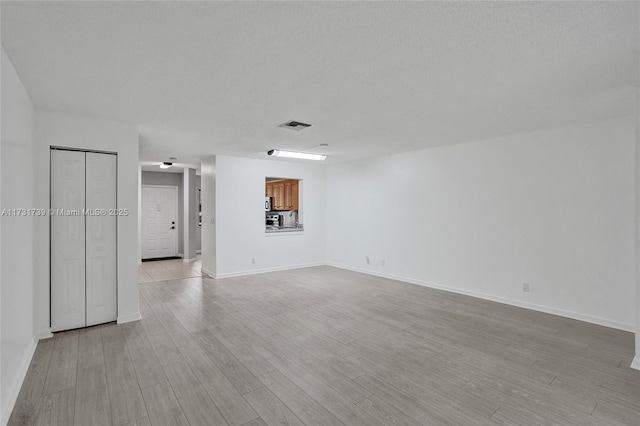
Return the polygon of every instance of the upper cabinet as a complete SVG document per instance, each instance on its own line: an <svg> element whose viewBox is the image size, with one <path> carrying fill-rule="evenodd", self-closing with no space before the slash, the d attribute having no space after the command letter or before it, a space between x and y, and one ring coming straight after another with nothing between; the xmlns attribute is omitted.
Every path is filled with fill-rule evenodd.
<svg viewBox="0 0 640 426"><path fill-rule="evenodd" d="M282 180L267 181L265 185L265 196L269 197L273 197L272 210L299 210L299 184L298 180L292 179L284 179Z"/></svg>
<svg viewBox="0 0 640 426"><path fill-rule="evenodd" d="M285 210L284 183L282 182L277 182L272 184L274 201L273 202L273 210Z"/></svg>
<svg viewBox="0 0 640 426"><path fill-rule="evenodd" d="M285 209L290 210L298 210L298 180L288 180L284 182L284 199Z"/></svg>

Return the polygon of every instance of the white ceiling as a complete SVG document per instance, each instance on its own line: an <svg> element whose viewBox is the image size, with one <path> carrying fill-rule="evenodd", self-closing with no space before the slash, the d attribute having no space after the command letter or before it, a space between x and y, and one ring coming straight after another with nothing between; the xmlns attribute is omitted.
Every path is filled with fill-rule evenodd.
<svg viewBox="0 0 640 426"><path fill-rule="evenodd" d="M564 2L560 3L301 2L2 2L2 43L37 107L140 123L142 161L164 161L173 155L182 163L197 163L203 155L221 154L265 158L268 148L305 149L328 143L329 162L344 161L557 126L632 113L639 75L638 52L639 3ZM313 123L311 128L297 132L276 126L290 119Z"/></svg>

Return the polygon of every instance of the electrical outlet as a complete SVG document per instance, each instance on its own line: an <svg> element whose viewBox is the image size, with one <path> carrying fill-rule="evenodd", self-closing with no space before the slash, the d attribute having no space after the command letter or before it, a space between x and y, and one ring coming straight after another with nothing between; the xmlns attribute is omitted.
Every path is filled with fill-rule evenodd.
<svg viewBox="0 0 640 426"><path fill-rule="evenodd" d="M530 284L528 283L523 283L522 286L522 291L525 292L530 292Z"/></svg>
<svg viewBox="0 0 640 426"><path fill-rule="evenodd" d="M365 262L368 264L370 264L370 260L369 256L365 256Z"/></svg>
<svg viewBox="0 0 640 426"><path fill-rule="evenodd" d="M380 266L385 266L385 259L382 259L380 263L382 265Z"/></svg>
<svg viewBox="0 0 640 426"><path fill-rule="evenodd" d="M255 264L255 258L252 257L251 259L251 263L254 264Z"/></svg>

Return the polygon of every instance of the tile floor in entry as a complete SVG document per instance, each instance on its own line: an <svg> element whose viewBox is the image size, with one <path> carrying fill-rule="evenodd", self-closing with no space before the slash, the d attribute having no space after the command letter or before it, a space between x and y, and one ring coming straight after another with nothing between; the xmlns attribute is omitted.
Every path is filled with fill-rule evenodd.
<svg viewBox="0 0 640 426"><path fill-rule="evenodd" d="M145 283L155 282L202 276L201 269L201 255L198 254L195 262L188 263L184 263L182 259L176 259L156 261L151 261L143 262L138 268L138 281L140 284Z"/></svg>

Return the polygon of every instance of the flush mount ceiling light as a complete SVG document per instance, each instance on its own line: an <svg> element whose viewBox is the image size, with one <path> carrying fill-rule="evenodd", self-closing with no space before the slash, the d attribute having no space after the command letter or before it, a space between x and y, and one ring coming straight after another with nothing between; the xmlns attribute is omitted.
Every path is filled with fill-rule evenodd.
<svg viewBox="0 0 640 426"><path fill-rule="evenodd" d="M293 130L299 131L306 128L311 127L311 124L301 122L292 120L287 122L286 122L279 125L277 126L280 127L285 128Z"/></svg>
<svg viewBox="0 0 640 426"><path fill-rule="evenodd" d="M276 149L272 149L266 153L270 156L301 159L322 161L328 157L326 155L320 154L300 152L289 151Z"/></svg>
<svg viewBox="0 0 640 426"><path fill-rule="evenodd" d="M174 164L171 162L164 162L160 164L160 168L162 169L166 169L171 167Z"/></svg>

